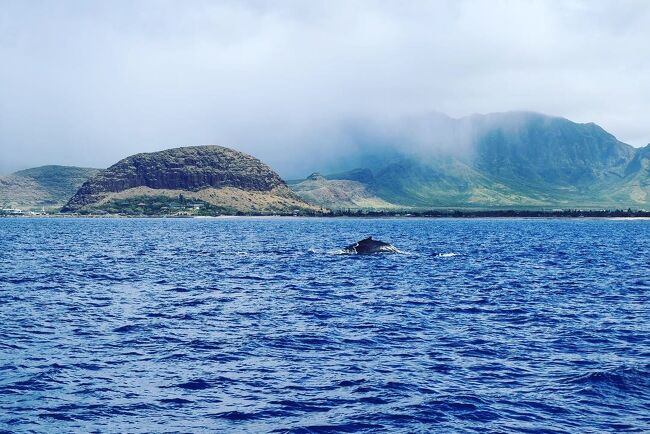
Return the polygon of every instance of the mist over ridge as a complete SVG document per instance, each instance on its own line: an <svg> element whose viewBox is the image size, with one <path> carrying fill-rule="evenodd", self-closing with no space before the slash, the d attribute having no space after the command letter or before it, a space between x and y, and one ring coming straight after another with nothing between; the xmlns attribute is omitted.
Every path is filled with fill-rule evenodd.
<svg viewBox="0 0 650 434"><path fill-rule="evenodd" d="M348 142L356 144L329 161L324 159L320 166L326 169L302 182L292 182L294 190L307 201L335 208L362 208L369 204L381 204L385 207L408 207L425 208L448 207L566 207L608 208L625 206L646 207L650 204L650 160L647 153L650 147L636 148L624 143L594 123L576 123L561 117L519 111L476 115L457 119L435 114L382 123L379 128L372 123L356 123L353 128L348 128Z"/></svg>
<svg viewBox="0 0 650 434"><path fill-rule="evenodd" d="M305 176L313 171L332 172L349 170L359 167L377 168L389 160L406 157L426 160L449 157L464 161L473 161L491 135L497 134L510 141L524 142L535 139L534 146L553 152L555 147L572 143L553 143L554 137L569 129L575 128L585 131L592 131L596 139L604 138L632 150L632 146L625 144L601 127L592 122L581 124L565 118L528 111L511 111L485 114L474 114L455 119L440 112L430 112L419 116L370 118L359 118L341 123L328 138L335 143L322 147L330 153L320 153L317 162L295 162L296 167L303 168ZM328 134L316 131L314 136L324 141ZM539 131L542 136L530 137L532 129Z"/></svg>

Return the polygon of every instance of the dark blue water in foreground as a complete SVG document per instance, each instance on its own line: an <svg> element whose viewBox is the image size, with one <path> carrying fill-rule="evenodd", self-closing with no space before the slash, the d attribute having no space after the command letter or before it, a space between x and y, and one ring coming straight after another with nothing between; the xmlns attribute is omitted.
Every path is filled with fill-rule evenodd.
<svg viewBox="0 0 650 434"><path fill-rule="evenodd" d="M575 432L650 431L650 221L572 220L453 220L253 219L171 220L0 219L0 431L70 432ZM363 257L336 254L336 249L369 234L391 242L409 254Z"/></svg>

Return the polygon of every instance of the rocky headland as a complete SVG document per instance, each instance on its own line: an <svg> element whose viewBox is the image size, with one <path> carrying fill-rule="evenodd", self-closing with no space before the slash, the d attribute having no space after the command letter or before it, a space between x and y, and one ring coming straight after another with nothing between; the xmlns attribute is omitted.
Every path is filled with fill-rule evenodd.
<svg viewBox="0 0 650 434"><path fill-rule="evenodd" d="M208 210L208 214L285 214L320 211L320 207L313 206L298 198L287 186L277 173L258 159L244 153L223 146L208 145L177 148L158 152L137 154L126 158L99 173L83 184L61 211L84 213L103 212L135 214L154 209L159 214L176 213L180 210Z"/></svg>

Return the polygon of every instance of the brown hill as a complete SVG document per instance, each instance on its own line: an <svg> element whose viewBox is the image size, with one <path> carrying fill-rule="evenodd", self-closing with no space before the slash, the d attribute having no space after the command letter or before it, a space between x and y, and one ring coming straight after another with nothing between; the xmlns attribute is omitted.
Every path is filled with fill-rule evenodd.
<svg viewBox="0 0 650 434"><path fill-rule="evenodd" d="M63 208L64 212L82 212L105 211L131 213L138 213L139 207L146 208L153 198L159 198L157 203L170 204L172 199L180 198L183 203L160 208L173 213L188 199L212 207L222 213L284 214L299 211L315 211L319 209L304 202L288 189L283 180L268 166L254 157L225 147L209 145L178 148L158 152L133 155L100 172L84 184Z"/></svg>

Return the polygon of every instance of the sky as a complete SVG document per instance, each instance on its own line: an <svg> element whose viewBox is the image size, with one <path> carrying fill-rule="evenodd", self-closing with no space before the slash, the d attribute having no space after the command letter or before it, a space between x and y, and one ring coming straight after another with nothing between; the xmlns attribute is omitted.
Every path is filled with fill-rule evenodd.
<svg viewBox="0 0 650 434"><path fill-rule="evenodd" d="M218 144L244 151L262 159L286 177L305 176L308 168L350 146L339 127L352 119L393 119L435 112L461 118L474 113L527 110L565 117L577 122L595 122L623 141L637 147L650 143L650 1L641 0L535 1L531 0L369 1L360 0L212 1L62 1L0 0L0 173L46 164L106 167L131 154L197 144Z"/></svg>

